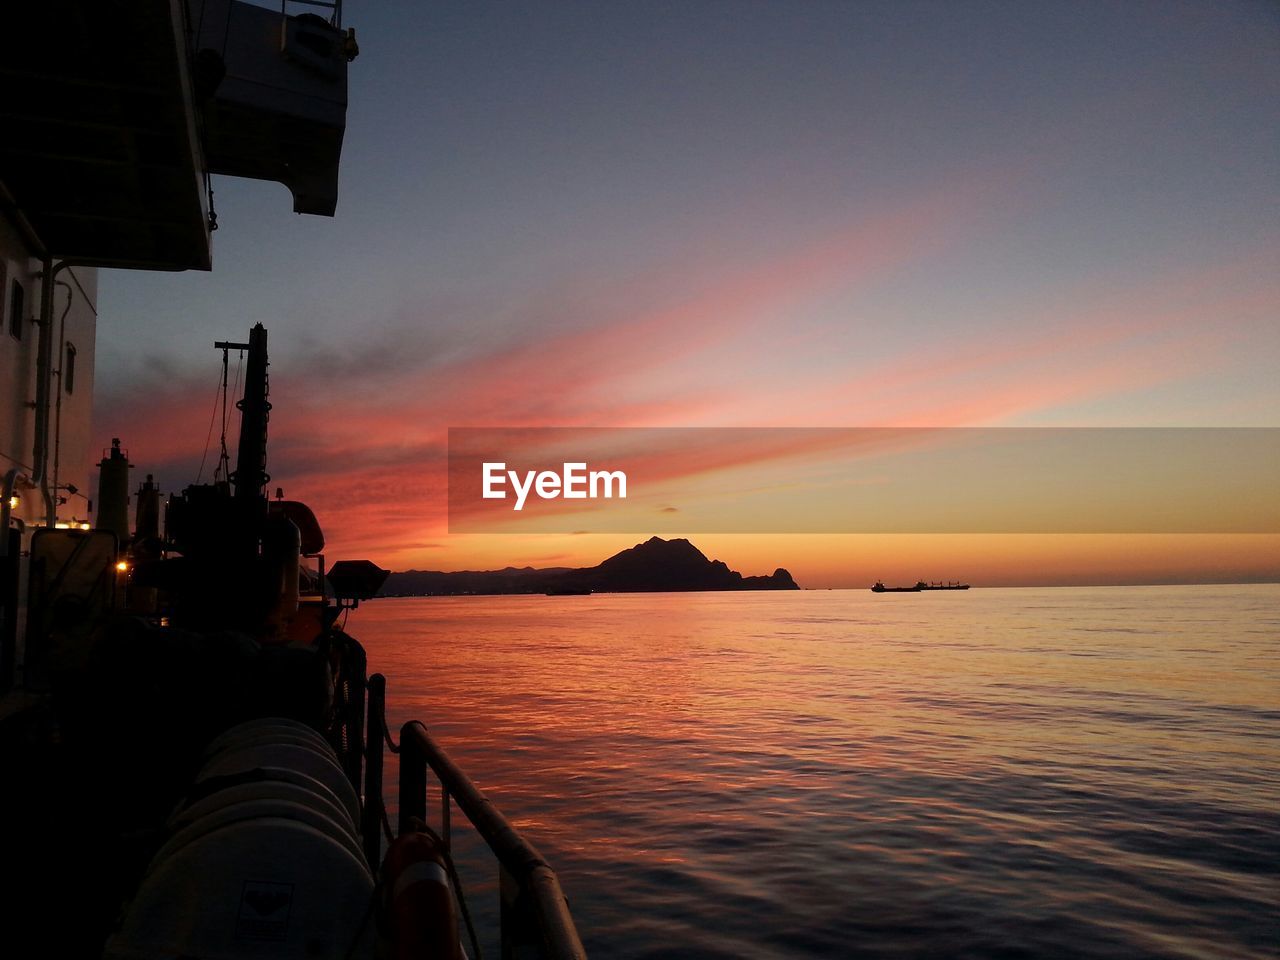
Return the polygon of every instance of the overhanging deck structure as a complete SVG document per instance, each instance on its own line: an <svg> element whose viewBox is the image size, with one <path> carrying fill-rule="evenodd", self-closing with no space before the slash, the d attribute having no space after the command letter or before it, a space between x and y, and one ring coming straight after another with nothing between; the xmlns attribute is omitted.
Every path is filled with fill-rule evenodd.
<svg viewBox="0 0 1280 960"><path fill-rule="evenodd" d="M211 235L206 178L211 173L280 181L294 193L294 211L332 216L336 204L338 163L345 124L347 64L355 46L333 21L308 13L297 15L234 0L132 0L123 4L96 0L45 0L15 5L6 14L6 52L0 64L0 212L21 230L32 257L115 267L168 270L211 269Z"/></svg>

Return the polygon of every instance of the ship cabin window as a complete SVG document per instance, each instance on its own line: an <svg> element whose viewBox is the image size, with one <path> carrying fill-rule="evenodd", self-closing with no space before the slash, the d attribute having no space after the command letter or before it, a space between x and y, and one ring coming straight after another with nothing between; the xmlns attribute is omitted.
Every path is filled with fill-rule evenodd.
<svg viewBox="0 0 1280 960"><path fill-rule="evenodd" d="M19 280L13 279L11 288L9 302L9 334L16 339L21 340L22 334L23 315L25 307L25 291Z"/></svg>
<svg viewBox="0 0 1280 960"><path fill-rule="evenodd" d="M66 394L70 395L74 393L75 374L76 349L73 344L67 342L65 350L65 359L62 377Z"/></svg>

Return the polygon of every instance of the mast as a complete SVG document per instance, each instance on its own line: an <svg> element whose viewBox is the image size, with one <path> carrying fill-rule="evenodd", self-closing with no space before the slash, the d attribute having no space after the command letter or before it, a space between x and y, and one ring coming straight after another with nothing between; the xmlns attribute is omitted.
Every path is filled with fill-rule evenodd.
<svg viewBox="0 0 1280 960"><path fill-rule="evenodd" d="M269 479L266 469L267 426L271 405L268 400L267 366L267 331L260 322L251 329L248 344L216 343L216 347L248 349L248 357L243 399L236 404L242 415L236 470L231 476L237 500L245 502L265 498L265 489Z"/></svg>

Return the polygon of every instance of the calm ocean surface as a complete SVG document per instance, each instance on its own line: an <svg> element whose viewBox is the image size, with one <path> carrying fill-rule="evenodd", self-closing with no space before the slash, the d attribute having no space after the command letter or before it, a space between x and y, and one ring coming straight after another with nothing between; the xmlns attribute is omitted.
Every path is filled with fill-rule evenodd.
<svg viewBox="0 0 1280 960"><path fill-rule="evenodd" d="M370 669L387 675L390 723L419 718L557 869L592 958L1275 958L1280 950L1280 586L976 589L964 593L876 596L867 591L397 599L362 605L348 625L369 651ZM454 816L454 829L469 905L481 924L495 916L495 866L480 856Z"/></svg>

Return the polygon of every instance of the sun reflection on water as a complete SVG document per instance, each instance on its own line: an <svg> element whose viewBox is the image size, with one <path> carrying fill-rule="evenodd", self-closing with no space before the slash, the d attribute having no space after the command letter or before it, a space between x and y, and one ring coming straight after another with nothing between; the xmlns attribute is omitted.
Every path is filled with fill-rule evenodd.
<svg viewBox="0 0 1280 960"><path fill-rule="evenodd" d="M1074 956L1107 957L1268 956L1277 926L1274 894L1280 857L1280 639L1256 624L1278 620L1280 588L1266 587L974 590L966 594L882 598L861 592L406 599L363 606L351 626L369 650L371 668L388 675L390 723L417 717L557 867L592 957ZM459 841L460 856L476 856L479 901L489 901L493 873L470 841Z"/></svg>

